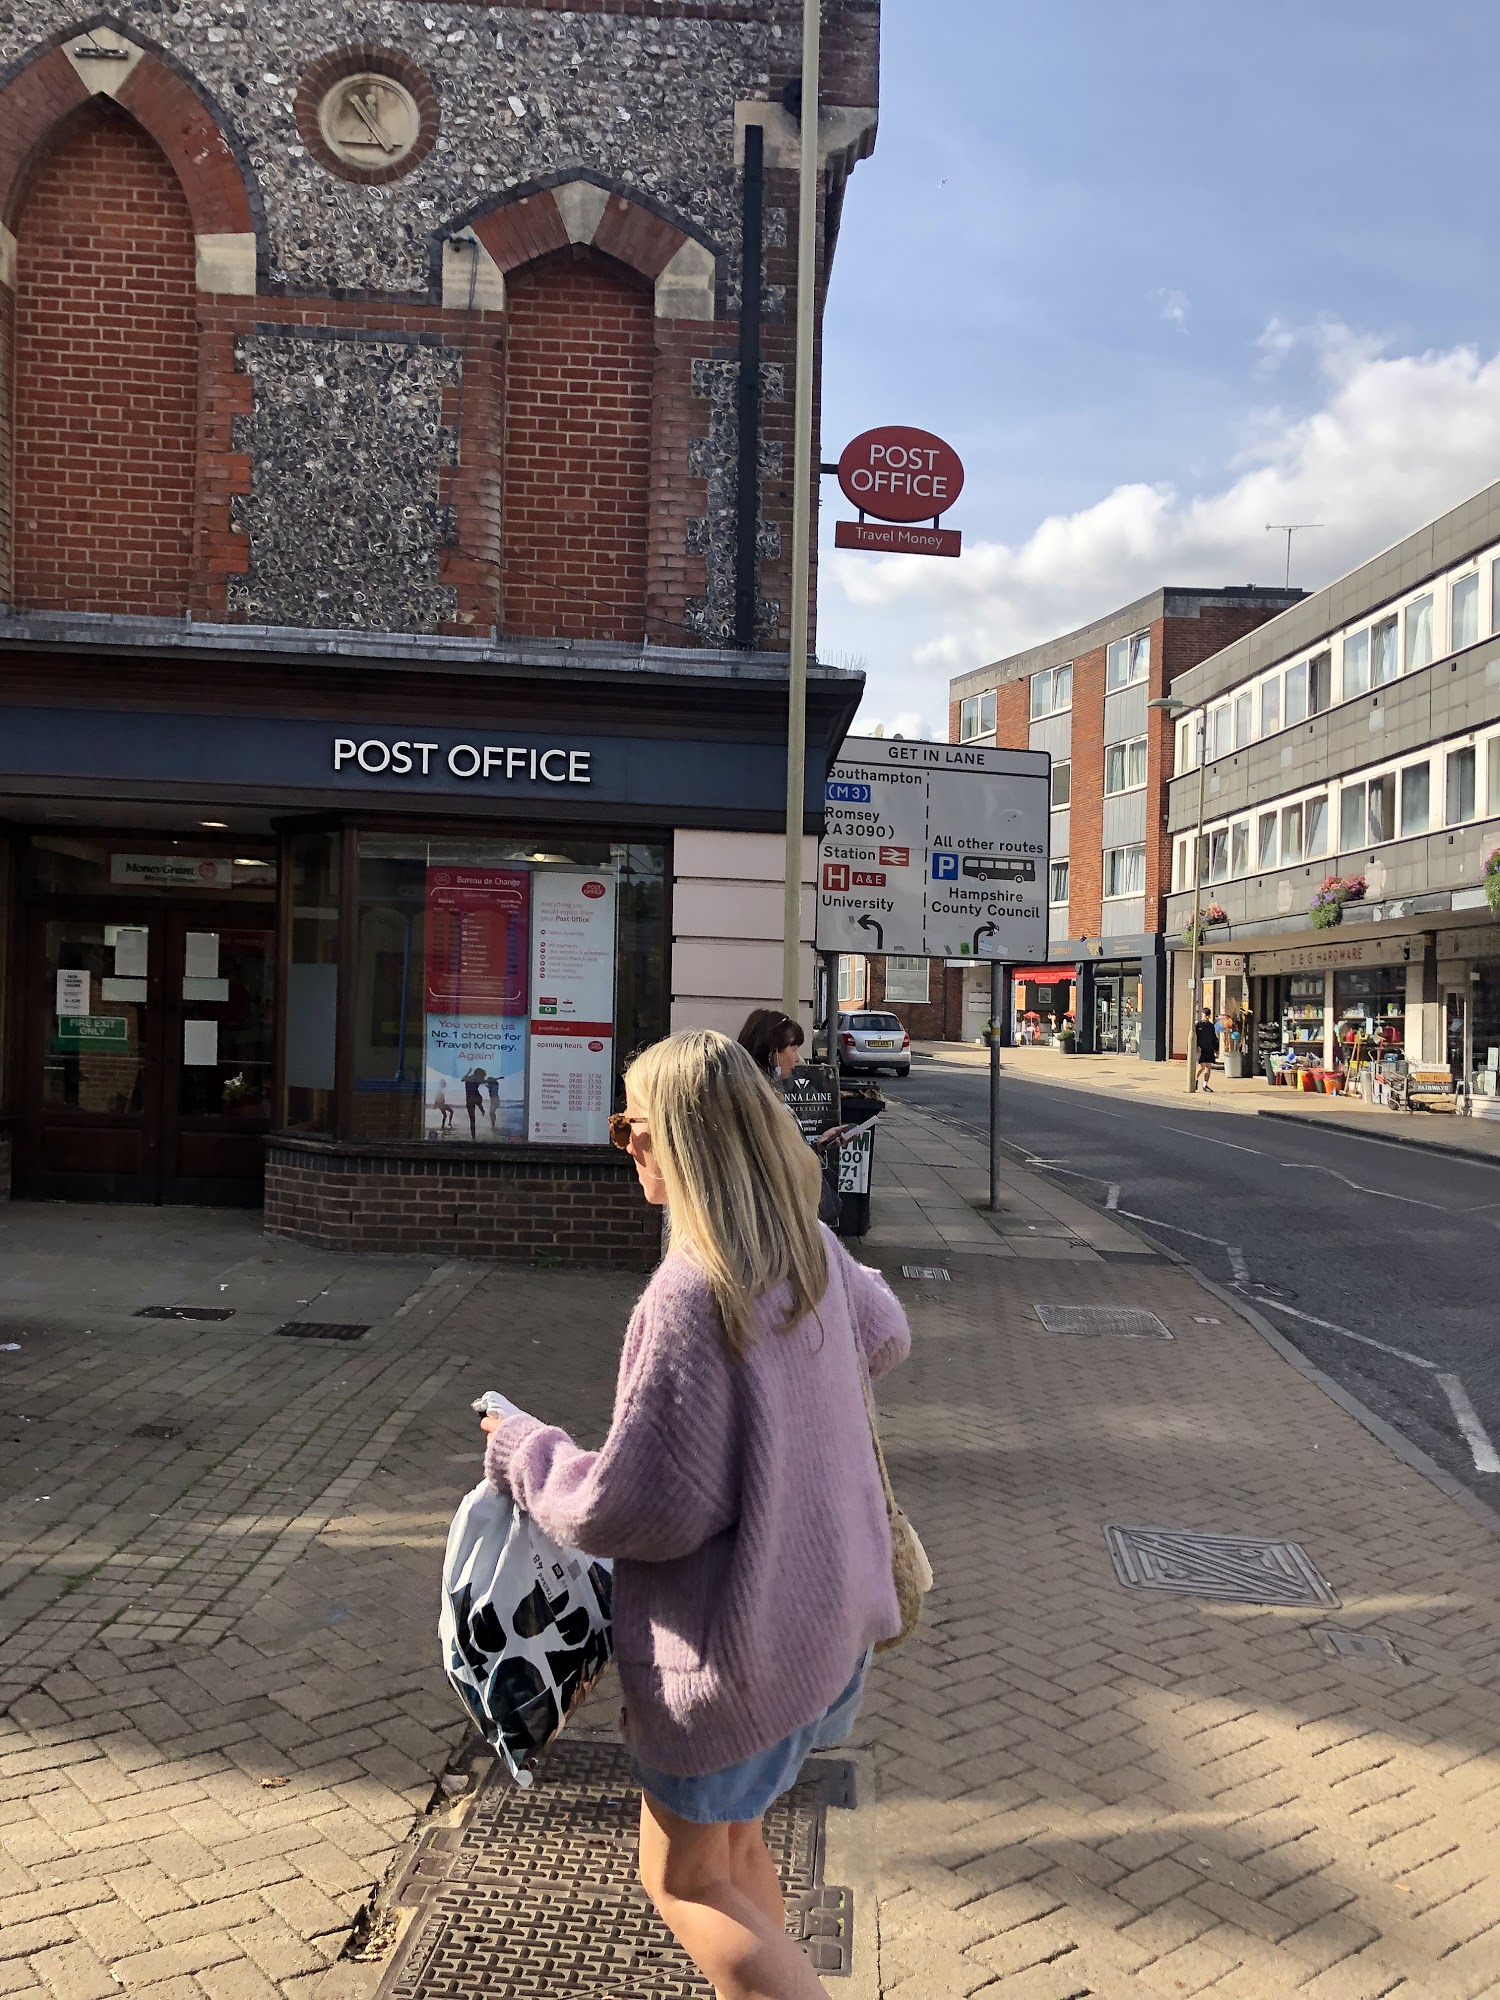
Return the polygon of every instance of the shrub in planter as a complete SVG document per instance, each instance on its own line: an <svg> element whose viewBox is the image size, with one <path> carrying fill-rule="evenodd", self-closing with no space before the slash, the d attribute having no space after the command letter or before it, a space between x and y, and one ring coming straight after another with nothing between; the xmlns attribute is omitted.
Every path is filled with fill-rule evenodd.
<svg viewBox="0 0 1500 2000"><path fill-rule="evenodd" d="M1325 879L1309 910L1310 919L1314 927L1324 929L1335 927L1342 922L1345 906L1351 902L1362 900L1366 892L1366 880L1362 875L1344 878L1334 874Z"/></svg>

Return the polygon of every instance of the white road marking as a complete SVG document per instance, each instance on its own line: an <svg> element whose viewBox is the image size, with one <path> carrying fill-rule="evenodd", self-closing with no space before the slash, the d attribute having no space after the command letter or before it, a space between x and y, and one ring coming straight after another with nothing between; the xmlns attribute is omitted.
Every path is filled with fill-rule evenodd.
<svg viewBox="0 0 1500 2000"><path fill-rule="evenodd" d="M1439 1373L1436 1378L1452 1409L1456 1423L1469 1446L1476 1470L1483 1473L1500 1473L1500 1456L1484 1427L1460 1379L1451 1373Z"/></svg>
<svg viewBox="0 0 1500 2000"><path fill-rule="evenodd" d="M1227 1253L1236 1282L1243 1285L1251 1282L1248 1264L1242 1250L1233 1246L1226 1246Z"/></svg>
<svg viewBox="0 0 1500 2000"><path fill-rule="evenodd" d="M1119 1184L1110 1184L1108 1188L1106 1203L1107 1210L1112 1211L1118 1210L1121 1189Z"/></svg>
<svg viewBox="0 0 1500 2000"><path fill-rule="evenodd" d="M1450 1204L1435 1203L1358 1183L1333 1169L1319 1163L1282 1161L1280 1165L1283 1169L1309 1171L1324 1173L1339 1181L1354 1191L1382 1196L1386 1198L1446 1213L1453 1212Z"/></svg>
<svg viewBox="0 0 1500 2000"><path fill-rule="evenodd" d="M1118 1210L1120 1214L1128 1219L1141 1221L1154 1227L1185 1235L1197 1241L1209 1243L1224 1250L1231 1267L1235 1281L1240 1284L1249 1283L1249 1271L1247 1262L1241 1247L1230 1245L1227 1241L1130 1211Z"/></svg>
<svg viewBox="0 0 1500 2000"><path fill-rule="evenodd" d="M1254 1154L1261 1157L1267 1157L1263 1149L1254 1148L1210 1137L1205 1134L1191 1131L1187 1128L1168 1127L1167 1130L1187 1136L1228 1149Z"/></svg>
<svg viewBox="0 0 1500 2000"><path fill-rule="evenodd" d="M1251 1301L1254 1305L1296 1318L1324 1330L1375 1349L1429 1372L1436 1372L1437 1364L1423 1357L1300 1310L1280 1301L1267 1297L1257 1297Z"/></svg>

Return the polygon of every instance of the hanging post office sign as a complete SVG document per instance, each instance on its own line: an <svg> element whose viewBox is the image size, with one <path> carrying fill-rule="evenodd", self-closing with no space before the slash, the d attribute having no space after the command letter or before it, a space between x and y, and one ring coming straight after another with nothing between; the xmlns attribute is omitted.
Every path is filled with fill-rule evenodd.
<svg viewBox="0 0 1500 2000"><path fill-rule="evenodd" d="M1048 882L1050 826L1050 756L1042 752L877 739L848 739L829 777L826 792L826 832L820 848L816 936L819 951L1019 963L1045 960L1048 954Z"/></svg>

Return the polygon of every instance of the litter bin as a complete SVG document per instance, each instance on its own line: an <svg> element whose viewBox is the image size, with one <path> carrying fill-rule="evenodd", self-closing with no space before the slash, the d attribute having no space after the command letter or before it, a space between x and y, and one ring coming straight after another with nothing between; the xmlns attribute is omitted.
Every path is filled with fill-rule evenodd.
<svg viewBox="0 0 1500 2000"><path fill-rule="evenodd" d="M844 1237L862 1237L869 1231L871 1219L871 1189L875 1132L873 1127L839 1146L838 1179L840 1198L839 1234ZM845 1089L839 1110L843 1124L862 1124L884 1110L885 1100L877 1087Z"/></svg>

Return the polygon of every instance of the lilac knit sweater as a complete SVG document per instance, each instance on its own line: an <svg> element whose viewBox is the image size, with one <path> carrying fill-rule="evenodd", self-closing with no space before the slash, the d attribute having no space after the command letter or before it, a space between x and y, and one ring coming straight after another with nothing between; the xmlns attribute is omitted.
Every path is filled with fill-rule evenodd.
<svg viewBox="0 0 1500 2000"><path fill-rule="evenodd" d="M856 1337L874 1376L907 1357L911 1339L903 1310L878 1273L856 1263L826 1229L831 1284L818 1308L783 1336L773 1332L777 1294L760 1307L754 1349L742 1364L732 1360L709 1285L681 1253L667 1256L635 1308L624 1342L610 1434L599 1452L581 1451L562 1431L525 1416L508 1419L490 1438L485 1469L557 1540L615 1560L615 1639L632 1747L647 1765L673 1776L703 1776L749 1759L823 1713L843 1690L867 1647L899 1629L885 1507L856 1366Z"/></svg>

